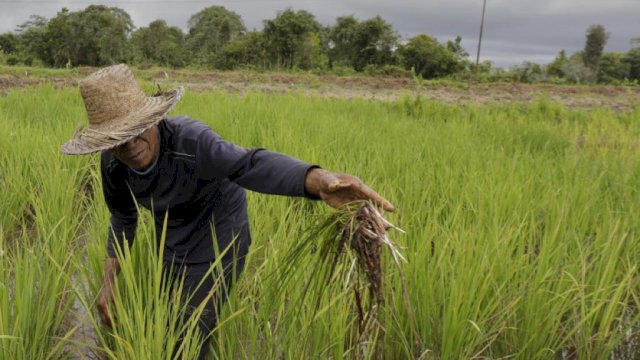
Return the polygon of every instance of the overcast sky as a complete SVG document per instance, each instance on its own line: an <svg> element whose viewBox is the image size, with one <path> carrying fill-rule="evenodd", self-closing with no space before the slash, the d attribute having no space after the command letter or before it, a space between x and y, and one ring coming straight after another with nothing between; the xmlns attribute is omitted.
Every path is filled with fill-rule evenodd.
<svg viewBox="0 0 640 360"><path fill-rule="evenodd" d="M306 10L314 14L319 22L326 25L333 25L337 16L352 14L362 20L379 15L391 24L404 39L422 33L428 33L443 42L461 35L465 49L475 58L482 6L482 0L240 0L233 1L175 0L115 0L93 1L78 0L60 1L28 0L0 0L0 32L12 31L34 13L51 19L63 6L72 10L80 10L91 4L103 4L122 8L130 14L136 27L146 26L154 19L164 19L168 23L186 30L189 17L203 8L214 5L220 5L239 14L248 29L262 30L262 20L274 18L278 12L288 7ZM546 63L552 60L562 48L570 53L583 49L586 29L593 24L602 24L611 33L605 51L627 51L631 46L630 39L640 37L640 0L487 0L485 27L481 53L481 61L490 60L497 66L506 67L528 61Z"/></svg>

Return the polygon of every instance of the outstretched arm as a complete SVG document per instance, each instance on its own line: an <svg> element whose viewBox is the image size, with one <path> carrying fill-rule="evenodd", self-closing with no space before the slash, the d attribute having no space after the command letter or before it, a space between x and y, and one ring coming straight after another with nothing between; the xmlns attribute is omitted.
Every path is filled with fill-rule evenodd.
<svg viewBox="0 0 640 360"><path fill-rule="evenodd" d="M313 168L308 171L305 181L305 192L318 196L329 205L333 207L339 207L348 203L359 200L368 200L381 207L386 211L391 212L395 210L394 206L388 201L374 191L356 177L346 174L334 173L318 168Z"/></svg>
<svg viewBox="0 0 640 360"><path fill-rule="evenodd" d="M248 150L224 140L210 129L203 131L198 140L198 148L196 157L200 174L204 179L227 178L250 190L270 194L294 196L312 196L320 198L333 208L358 200L369 200L387 211L393 211L395 207L391 203L383 198L356 177L350 175L330 172L286 155L259 149Z"/></svg>

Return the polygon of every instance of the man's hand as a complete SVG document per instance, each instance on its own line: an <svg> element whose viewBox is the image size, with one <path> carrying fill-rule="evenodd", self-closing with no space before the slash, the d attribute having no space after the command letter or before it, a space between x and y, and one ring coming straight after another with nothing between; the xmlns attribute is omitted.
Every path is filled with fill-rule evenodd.
<svg viewBox="0 0 640 360"><path fill-rule="evenodd" d="M115 291L115 284L116 276L119 272L120 268L118 260L114 258L107 258L105 264L103 281L103 285L96 301L96 305L102 322L105 326L112 328L115 324L114 319L111 318L109 308L113 303Z"/></svg>
<svg viewBox="0 0 640 360"><path fill-rule="evenodd" d="M318 196L329 205L336 208L351 202L359 200L369 200L378 206L380 206L386 211L393 212L395 209L393 205L366 185L358 178L347 174L332 173L322 169L314 168L309 171L305 180L305 190L309 193Z"/></svg>

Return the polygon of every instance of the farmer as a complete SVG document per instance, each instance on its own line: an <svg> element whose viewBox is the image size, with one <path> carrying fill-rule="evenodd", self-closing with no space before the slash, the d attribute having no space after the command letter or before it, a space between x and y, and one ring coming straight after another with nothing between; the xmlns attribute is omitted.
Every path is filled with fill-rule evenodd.
<svg viewBox="0 0 640 360"><path fill-rule="evenodd" d="M89 126L60 147L65 154L85 154L101 151L101 172L105 199L111 214L103 284L96 303L102 322L107 326L115 326L107 307L113 302L115 278L120 271L115 249L133 240L137 224L137 204L153 212L157 234L161 234L165 217L167 221L164 255L165 270L171 269L173 274L184 272L184 287L192 296L186 308L191 311L205 299L214 286L214 279L209 275L201 286L197 287L214 260L214 240L220 250L229 249L221 259L224 283L216 293L215 299L208 300L199 322L199 328L205 336L215 327L217 319L217 304L225 299L232 280L240 274L251 242L245 189L264 193L321 199L334 208L358 199L371 200L388 211L393 211L393 206L354 176L332 173L288 156L258 148L249 150L226 141L204 124L185 116L166 117L183 95L182 87L150 97L143 93L129 68L123 64L103 68L80 82L80 90L87 111ZM202 346L200 358L204 357L208 346Z"/></svg>

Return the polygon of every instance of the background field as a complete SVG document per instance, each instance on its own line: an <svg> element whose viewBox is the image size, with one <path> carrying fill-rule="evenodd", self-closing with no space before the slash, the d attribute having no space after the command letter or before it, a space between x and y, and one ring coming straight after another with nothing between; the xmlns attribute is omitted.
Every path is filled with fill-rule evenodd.
<svg viewBox="0 0 640 360"><path fill-rule="evenodd" d="M548 84L529 84L510 81L492 82L472 81L455 81L451 79L424 80L414 76L367 76L363 74L327 74L304 71L221 71L197 69L170 69L158 67L133 68L137 78L165 86L176 83L186 86L193 91L220 90L231 93L261 92L283 94L294 92L305 95L344 99L360 98L369 100L396 101L402 99L408 93L447 104L457 105L508 102L531 104L542 95L571 109L584 110L603 107L619 111L634 110L640 103L640 86L589 85L569 84L560 85ZM0 94L16 87L32 86L41 83L51 83L57 86L76 86L79 80L97 69L93 67L82 67L67 69L53 69L33 67L0 65Z"/></svg>
<svg viewBox="0 0 640 360"><path fill-rule="evenodd" d="M419 336L415 338L400 288L400 278L388 261L386 284L391 307L376 355L385 358L421 357L431 359L494 358L540 359L559 358L602 359L632 359L640 356L637 327L640 301L640 216L640 109L630 106L620 112L592 106L589 110L569 109L543 95L526 102L499 102L448 104L407 93L389 101L314 96L295 89L276 93L245 91L238 93L210 90L188 92L174 112L202 120L227 139L247 147L264 147L316 163L328 169L357 175L396 205L397 211L388 218L407 232L390 234L402 247L408 262L402 266ZM165 350L162 344L175 339L156 326L162 323L143 309L124 305L119 320L131 327L112 339L89 312L102 272L108 213L101 196L96 156L64 157L57 149L86 118L77 88L46 85L9 90L0 99L0 264L0 357L8 359L39 359L92 354L115 358L158 358ZM214 340L218 358L337 358L357 356L363 350L348 343L353 315L347 289L323 300L320 313L312 317L313 299L292 309L303 288L294 281L288 288L274 289L273 275L287 250L303 237L307 229L331 209L307 200L251 194L249 200L254 243L250 261L227 307ZM149 245L155 240L145 219L130 258L130 275L151 269ZM125 297L158 299L135 293L136 276L122 277L121 288ZM143 291L155 292L154 280L149 277L140 285ZM300 268L292 276L301 281L312 269ZM143 84L151 93L153 84Z"/></svg>

